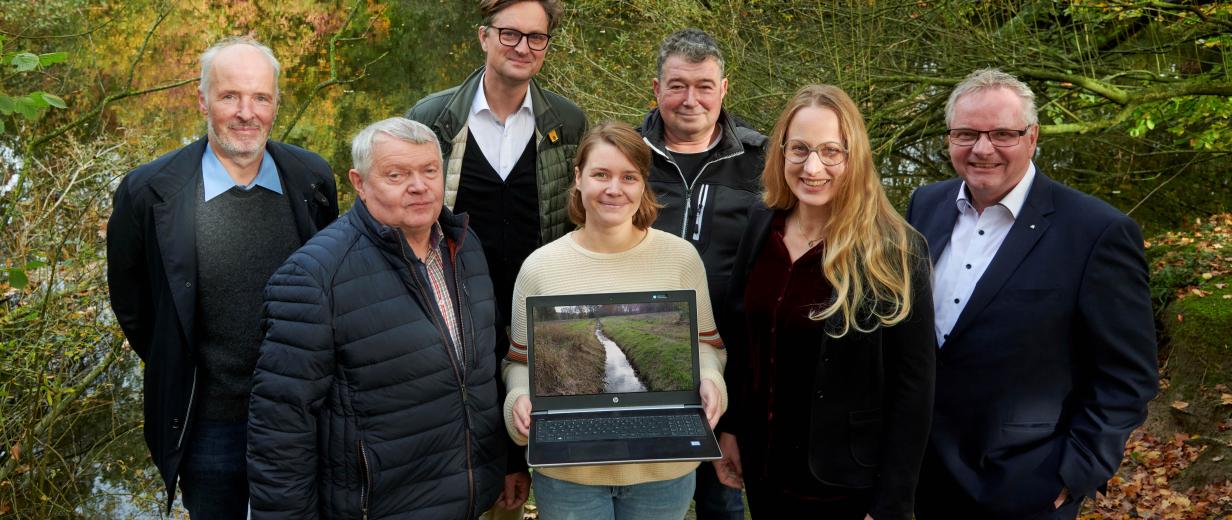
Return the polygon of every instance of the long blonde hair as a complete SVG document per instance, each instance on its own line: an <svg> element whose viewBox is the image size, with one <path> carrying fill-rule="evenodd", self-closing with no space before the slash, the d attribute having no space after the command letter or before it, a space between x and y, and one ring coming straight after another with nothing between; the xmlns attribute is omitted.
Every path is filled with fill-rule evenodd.
<svg viewBox="0 0 1232 520"><path fill-rule="evenodd" d="M772 209L791 210L799 203L785 181L783 146L787 129L798 109L811 106L832 110L838 117L843 143L848 149L845 174L840 178L825 227L826 244L822 264L824 276L832 287L832 301L818 303L808 316L814 320L826 320L834 316L840 316L836 327L827 327L827 335L842 337L851 329L861 332L871 332L879 326L893 326L908 317L912 307L912 267L917 257L911 243L919 236L893 208L885 194L875 168L864 120L854 102L842 89L829 85L810 85L800 89L789 102L777 120L768 145L762 180L765 190L763 200Z"/></svg>

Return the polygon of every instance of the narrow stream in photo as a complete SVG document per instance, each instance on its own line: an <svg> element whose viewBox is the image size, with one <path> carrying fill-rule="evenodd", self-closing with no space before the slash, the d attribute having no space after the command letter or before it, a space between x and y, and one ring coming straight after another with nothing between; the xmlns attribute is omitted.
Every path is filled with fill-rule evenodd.
<svg viewBox="0 0 1232 520"><path fill-rule="evenodd" d="M606 356L605 367L605 393L645 392L647 387L640 381L623 351L618 347L616 343L604 335L601 329L596 328L595 335L605 349Z"/></svg>

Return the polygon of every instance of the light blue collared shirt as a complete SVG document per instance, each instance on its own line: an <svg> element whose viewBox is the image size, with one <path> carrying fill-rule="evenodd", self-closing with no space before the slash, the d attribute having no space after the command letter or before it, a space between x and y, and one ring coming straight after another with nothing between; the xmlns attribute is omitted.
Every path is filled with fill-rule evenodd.
<svg viewBox="0 0 1232 520"><path fill-rule="evenodd" d="M239 185L234 181L213 151L211 146L207 143L201 164L203 175L204 200L208 201L235 186L239 186L245 190L250 190L256 186L261 186L271 191L281 195L283 191L277 167L268 150L264 151L258 174L251 184L246 185Z"/></svg>

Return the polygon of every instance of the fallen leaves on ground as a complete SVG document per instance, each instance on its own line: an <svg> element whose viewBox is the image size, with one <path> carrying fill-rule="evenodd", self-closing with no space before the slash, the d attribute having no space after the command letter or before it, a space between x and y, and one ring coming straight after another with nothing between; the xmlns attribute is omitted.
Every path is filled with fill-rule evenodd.
<svg viewBox="0 0 1232 520"><path fill-rule="evenodd" d="M1125 458L1121 470L1109 481L1107 493L1099 496L1079 517L1083 520L1126 519L1139 518L1187 520L1191 519L1224 518L1232 514L1232 479L1221 483L1182 491L1172 490L1168 484L1198 457L1204 448L1185 441L1191 440L1191 435L1179 433L1170 438L1158 438L1140 429L1132 434L1125 450Z"/></svg>
<svg viewBox="0 0 1232 520"><path fill-rule="evenodd" d="M1225 246L1232 243L1232 213L1212 215L1209 219L1197 219L1190 230L1169 232L1144 242L1144 246L1149 250L1161 251L1162 254L1152 255L1152 273L1157 273L1171 267L1194 273L1192 281L1183 287L1175 288L1175 298L1182 299L1189 297L1203 298L1210 295L1210 288L1198 288L1201 282L1232 274L1232 257ZM1216 289L1224 289L1227 284L1221 282L1212 284ZM1222 295L1225 300L1232 295ZM1184 319L1178 315L1178 321Z"/></svg>

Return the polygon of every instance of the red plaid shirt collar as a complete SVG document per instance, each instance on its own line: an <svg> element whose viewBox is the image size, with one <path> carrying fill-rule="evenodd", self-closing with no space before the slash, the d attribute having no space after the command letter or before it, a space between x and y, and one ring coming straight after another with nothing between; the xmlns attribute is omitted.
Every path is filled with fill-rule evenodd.
<svg viewBox="0 0 1232 520"><path fill-rule="evenodd" d="M444 259L441 251L444 239L444 235L438 222L432 228L429 240L430 245L426 257L423 261L436 303L445 322L456 352L461 360L461 348L459 322L454 300L451 295L446 278L444 264Z"/></svg>

